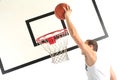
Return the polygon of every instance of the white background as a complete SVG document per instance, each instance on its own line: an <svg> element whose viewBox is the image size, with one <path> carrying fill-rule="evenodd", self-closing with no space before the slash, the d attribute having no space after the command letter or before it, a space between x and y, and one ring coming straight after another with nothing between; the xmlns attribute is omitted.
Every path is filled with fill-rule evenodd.
<svg viewBox="0 0 120 80"><path fill-rule="evenodd" d="M44 61L40 62L37 63L23 68L3 75L0 72L0 79L3 80L23 80L27 79L32 80L42 80L40 79L47 80L51 80L49 79L56 80L74 80L87 80L87 79L84 68L84 57L80 54L80 50L78 49L74 50L69 52L69 56L70 60L59 64L55 65L51 63L51 59L48 59ZM119 74L120 74L119 53L120 53L119 48L119 43L120 45L119 39L120 41L119 34L120 34L119 29L118 29L120 25L119 21L120 17L119 6L119 0L98 0L96 1L102 17L106 28L108 32L109 36L109 37L105 39L98 42L99 46L99 51L105 58L109 59L111 63L116 74L118 80L120 80ZM30 61L32 59L41 57L39 56L41 55L37 53L39 52L33 53L35 54L30 56L33 56L28 58L29 50L25 50L19 46L21 48L19 48L20 50L16 49L17 44L18 42L14 40L14 42L13 40L14 44L15 48L12 47L10 50L11 52L15 52L13 53L9 53L9 55L9 60L10 58L12 59L13 57L14 56L10 56L12 54L17 57L16 59L19 61L15 62L15 61L13 62L7 61L8 58L3 58L4 62L6 61L6 63L4 63L6 69L13 66L20 64L26 61ZM23 35L15 38L23 38L28 39L20 42L27 43L29 47L30 45L31 47L32 43L29 43L30 38L25 38L29 36L28 32L25 32L22 28L22 30L18 30L21 32L16 31L12 32L9 31L9 28L11 29L11 27L10 27L6 28L8 29L7 33L5 36L8 34L15 35L14 32L18 34L16 35L21 35L21 33L23 30ZM11 45L13 45L13 43L9 43L10 45L6 46L4 47L5 46L0 47L1 49L1 51L0 56L4 57L6 56L2 54L2 51L5 52L6 47L7 47L8 50L10 46ZM19 51L22 50L21 49L26 53L25 55L21 54L20 56L20 53L18 58L18 50ZM2 2L4 1L0 0L0 7L1 6L7 6L9 5L5 4L10 1L5 1L7 2L1 5ZM29 18L33 17L38 15L39 13L35 12L37 13L32 14L35 16L28 15L25 19L28 17ZM15 25L18 26L17 23L15 23L13 27L12 28L16 30L17 29L15 26ZM4 18L0 21L2 25L5 21L1 21L5 19L5 20L7 19L3 17ZM4 14L2 13L4 9L2 9L0 8L1 12L0 14ZM6 13L6 14L9 17L13 16L11 15ZM55 4L50 1L53 6L55 6ZM49 7L51 12L53 7ZM4 29L5 27L1 27L0 25L0 29ZM2 37L1 41L3 42L5 41ZM49 10L46 8L42 9L45 10ZM18 12L15 14L19 16ZM28 10L28 11L33 12L32 10ZM42 11L42 13L45 13L45 11ZM23 58L23 61L21 61L21 58ZM4 26L6 25L7 26L9 24L5 24ZM14 3L14 0L11 0L11 2L13 1ZM74 22L75 22L74 18L73 21ZM2 35L3 34L0 34L1 37ZM42 2L45 4L47 3ZM8 37L4 37L7 38L8 40ZM5 42L6 44L7 45L7 42ZM4 54L8 54L8 53L6 53ZM24 15L26 14L21 14ZM8 17L7 20L9 19ZM22 22L21 25L23 24ZM65 0L67 1L69 0ZM31 4L33 4L32 2ZM33 6L32 8L34 8ZM16 52L17 54L15 54ZM24 0L23 1L24 3ZM72 4L72 1L71 2ZM26 49L26 46L25 47ZM11 60L12 61L14 60Z"/></svg>

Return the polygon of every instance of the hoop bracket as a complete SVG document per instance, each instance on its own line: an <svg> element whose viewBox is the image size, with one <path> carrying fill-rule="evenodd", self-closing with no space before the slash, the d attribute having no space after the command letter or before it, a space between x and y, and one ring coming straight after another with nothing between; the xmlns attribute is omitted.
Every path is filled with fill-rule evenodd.
<svg viewBox="0 0 120 80"><path fill-rule="evenodd" d="M56 43L56 40L54 36L50 37L46 40L48 41L50 45Z"/></svg>

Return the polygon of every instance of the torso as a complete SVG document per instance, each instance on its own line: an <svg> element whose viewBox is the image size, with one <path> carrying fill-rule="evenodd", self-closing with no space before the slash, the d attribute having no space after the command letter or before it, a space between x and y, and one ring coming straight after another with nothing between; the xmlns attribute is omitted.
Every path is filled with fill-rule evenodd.
<svg viewBox="0 0 120 80"><path fill-rule="evenodd" d="M97 55L97 59L95 63L96 64L94 64L91 66L87 66L87 71L86 71L88 76L88 80L110 80L110 66L109 62L105 61L107 60L102 57L103 56Z"/></svg>

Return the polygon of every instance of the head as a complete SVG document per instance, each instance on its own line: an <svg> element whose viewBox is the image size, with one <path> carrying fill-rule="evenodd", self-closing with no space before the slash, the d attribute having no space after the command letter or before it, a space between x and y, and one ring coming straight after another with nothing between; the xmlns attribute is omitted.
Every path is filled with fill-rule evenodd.
<svg viewBox="0 0 120 80"><path fill-rule="evenodd" d="M97 52L98 48L98 45L96 41L94 40L89 40L89 39L84 42L89 46L95 51Z"/></svg>

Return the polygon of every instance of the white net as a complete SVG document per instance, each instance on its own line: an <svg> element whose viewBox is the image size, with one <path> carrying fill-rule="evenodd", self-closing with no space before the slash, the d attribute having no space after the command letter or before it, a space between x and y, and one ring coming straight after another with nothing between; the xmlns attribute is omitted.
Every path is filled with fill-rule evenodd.
<svg viewBox="0 0 120 80"><path fill-rule="evenodd" d="M36 42L37 40L37 44L38 42L44 49L45 50L50 54L50 55L52 59L52 62L55 63L59 63L64 61L69 60L67 52L68 37L67 34L68 36L68 31L65 29L60 29L62 30L58 30L47 34L41 37L37 38Z"/></svg>

